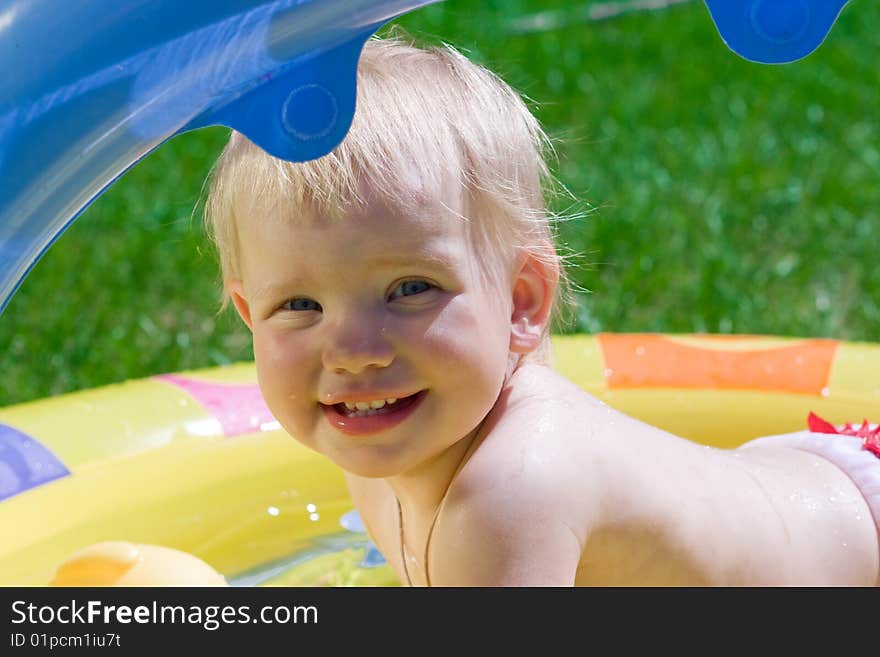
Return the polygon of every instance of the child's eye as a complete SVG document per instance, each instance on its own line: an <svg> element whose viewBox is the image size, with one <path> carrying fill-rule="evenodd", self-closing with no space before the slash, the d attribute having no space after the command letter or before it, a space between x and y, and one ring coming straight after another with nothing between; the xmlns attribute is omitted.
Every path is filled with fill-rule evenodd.
<svg viewBox="0 0 880 657"><path fill-rule="evenodd" d="M417 279L404 281L395 287L390 296L392 300L397 298L416 295L423 293L433 288L434 286L426 281Z"/></svg>
<svg viewBox="0 0 880 657"><path fill-rule="evenodd" d="M284 310L293 311L315 311L320 312L322 309L321 305L317 302L311 299L305 298L295 298L287 301L280 307Z"/></svg>

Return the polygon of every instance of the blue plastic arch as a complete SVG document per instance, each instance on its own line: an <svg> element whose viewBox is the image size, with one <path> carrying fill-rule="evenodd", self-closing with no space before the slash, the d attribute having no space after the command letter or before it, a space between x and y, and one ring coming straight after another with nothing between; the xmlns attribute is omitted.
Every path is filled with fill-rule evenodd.
<svg viewBox="0 0 880 657"><path fill-rule="evenodd" d="M130 0L75 0L0 0L0 197L0 311L45 250L101 192L144 156L177 134L208 125L223 125L237 129L276 157L299 161L317 158L331 151L345 137L354 113L356 66L363 43L387 21L437 0ZM788 62L806 55L819 45L847 0L705 0L724 42L743 57L759 62Z"/></svg>
<svg viewBox="0 0 880 657"><path fill-rule="evenodd" d="M308 160L328 153L345 137L354 113L356 66L363 43L382 25L397 16L438 0L186 0L78 0L68 3L55 0L0 0L0 185L0 312L35 262L91 201L145 155L177 134L208 125L225 125L240 131L273 155L290 160Z"/></svg>
<svg viewBox="0 0 880 657"><path fill-rule="evenodd" d="M704 0L722 38L729 48L744 58L754 62L775 64L788 63L802 58L813 52L824 40L848 0Z"/></svg>

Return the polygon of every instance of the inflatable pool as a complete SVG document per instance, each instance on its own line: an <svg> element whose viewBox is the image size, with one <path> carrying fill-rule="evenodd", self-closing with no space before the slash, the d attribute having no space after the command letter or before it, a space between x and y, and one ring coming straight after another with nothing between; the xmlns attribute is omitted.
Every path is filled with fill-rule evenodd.
<svg viewBox="0 0 880 657"><path fill-rule="evenodd" d="M304 448L280 429L260 396L252 363L227 367L164 375L0 409L0 585L47 585L59 564L80 548L102 541L117 540L171 547L201 558L236 585L394 585L398 580L369 541L354 511L340 470L328 460ZM592 394L628 414L697 442L731 448L755 436L802 430L811 411L836 424L874 416L880 405L880 345L829 340L747 336L601 334L594 336L555 336L553 342L557 369Z"/></svg>
<svg viewBox="0 0 880 657"><path fill-rule="evenodd" d="M133 3L124 7L110 0L84 0L74 3L35 0L6 4L0 12L0 60L5 70L29 73L0 77L0 311L42 254L101 192L156 147L178 134L211 124L233 127L277 157L301 161L325 155L344 138L354 111L356 65L363 42L388 20L438 0L252 0ZM61 562L85 546L108 540L168 546L201 558L236 585L394 584L396 580L364 533L337 468L283 433L261 399L252 363L230 367L165 375L0 409L0 585L44 585ZM557 366L562 373L608 403L642 420L703 443L729 448L755 436L803 429L810 410L833 422L855 421L880 409L880 345L847 343L828 339L605 334L554 338ZM781 63L807 56L824 39L847 0L704 1L723 39L739 55L758 62Z"/></svg>

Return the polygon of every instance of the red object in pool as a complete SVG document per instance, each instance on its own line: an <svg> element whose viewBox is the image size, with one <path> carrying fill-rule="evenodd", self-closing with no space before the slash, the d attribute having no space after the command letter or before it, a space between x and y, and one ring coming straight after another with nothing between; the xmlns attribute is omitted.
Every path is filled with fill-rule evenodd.
<svg viewBox="0 0 880 657"><path fill-rule="evenodd" d="M856 428L852 424L848 423L841 429L837 429L835 426L811 412L808 417L807 423L810 431L817 433L848 435L858 437L863 439L863 449L867 449L880 458L880 424L871 429L867 420L863 419L862 425Z"/></svg>

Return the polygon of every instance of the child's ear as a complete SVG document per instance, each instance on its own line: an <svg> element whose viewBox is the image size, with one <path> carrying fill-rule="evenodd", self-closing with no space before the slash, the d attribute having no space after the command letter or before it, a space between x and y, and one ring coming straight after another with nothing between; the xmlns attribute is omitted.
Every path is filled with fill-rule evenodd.
<svg viewBox="0 0 880 657"><path fill-rule="evenodd" d="M245 296L243 284L241 280L230 280L226 282L226 289L239 315L249 329L253 330L253 326L249 304Z"/></svg>
<svg viewBox="0 0 880 657"><path fill-rule="evenodd" d="M514 279L512 299L513 303L510 333L510 352L528 354L538 348L549 321L560 273L558 263L539 258L531 254L527 254Z"/></svg>

